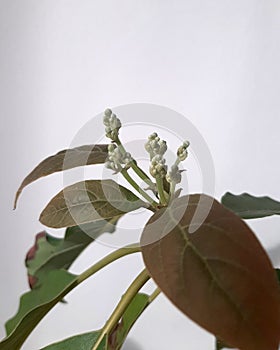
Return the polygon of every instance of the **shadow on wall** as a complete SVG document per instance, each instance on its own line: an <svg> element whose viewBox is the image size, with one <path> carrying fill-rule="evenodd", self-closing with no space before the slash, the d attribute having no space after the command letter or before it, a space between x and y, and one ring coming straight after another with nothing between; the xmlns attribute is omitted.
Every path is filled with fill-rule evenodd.
<svg viewBox="0 0 280 350"><path fill-rule="evenodd" d="M127 339L125 342L123 347L122 350L144 350L141 346L137 344L137 342L132 339Z"/></svg>

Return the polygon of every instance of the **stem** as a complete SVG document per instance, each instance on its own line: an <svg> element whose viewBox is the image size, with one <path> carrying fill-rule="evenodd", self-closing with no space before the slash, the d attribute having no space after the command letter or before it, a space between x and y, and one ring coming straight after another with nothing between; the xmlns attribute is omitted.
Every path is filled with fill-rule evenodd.
<svg viewBox="0 0 280 350"><path fill-rule="evenodd" d="M138 185L128 173L126 169L123 169L121 172L121 173L130 184L146 199L153 207L157 207L158 205L159 204L155 201Z"/></svg>
<svg viewBox="0 0 280 350"><path fill-rule="evenodd" d="M170 190L169 199L169 203L173 200L175 191L176 183L172 181L170 184Z"/></svg>
<svg viewBox="0 0 280 350"><path fill-rule="evenodd" d="M175 163L173 164L178 166L181 161L180 160L178 156L175 161Z"/></svg>
<svg viewBox="0 0 280 350"><path fill-rule="evenodd" d="M176 185L177 184L172 181L170 184L169 199L169 204L174 198L174 196ZM174 163L175 166L178 166L181 161L180 161L179 157L177 157Z"/></svg>
<svg viewBox="0 0 280 350"><path fill-rule="evenodd" d="M163 181L161 176L157 176L156 179L157 186L160 199L160 202L164 205L168 204L167 203L166 196L165 198L165 193L163 185Z"/></svg>
<svg viewBox="0 0 280 350"><path fill-rule="evenodd" d="M161 292L162 291L158 288L156 288L153 293L149 296L149 304L153 302Z"/></svg>
<svg viewBox="0 0 280 350"><path fill-rule="evenodd" d="M110 317L105 324L92 350L97 350L102 341L105 335L109 335L116 326L121 318L126 309L133 299L137 293L142 287L150 278L148 272L145 268L136 278L129 287L123 296L113 312Z"/></svg>
<svg viewBox="0 0 280 350"><path fill-rule="evenodd" d="M115 251L111 253L92 266L77 277L77 285L81 283L88 278L101 269L107 265L120 258L133 253L140 252L140 246L137 244L130 244Z"/></svg>
<svg viewBox="0 0 280 350"><path fill-rule="evenodd" d="M131 165L131 167L138 176L147 184L153 189L155 188L155 184L154 183L149 177L137 164L136 160L134 160Z"/></svg>
<svg viewBox="0 0 280 350"><path fill-rule="evenodd" d="M119 350L121 349L124 342L126 337L127 339L128 334L133 326L143 313L147 308L157 297L160 293L161 292L159 288L156 288L152 294L148 296L148 299L146 304L139 314L138 312L136 319L135 317L133 320L133 321L130 326L126 333L125 337L119 344L118 342L116 349L115 348L115 347L110 348L111 350ZM116 327L117 330L118 324L120 324L122 319L123 319L124 315L122 315L122 317L119 321ZM114 331L109 336L109 340L112 335L113 335Z"/></svg>
<svg viewBox="0 0 280 350"><path fill-rule="evenodd" d="M134 159L131 165L131 167L138 176L147 184L153 189L155 188L155 185L148 175L138 166L136 161ZM124 147L119 138L118 136L117 139L115 141L122 153L126 153L126 151Z"/></svg>
<svg viewBox="0 0 280 350"><path fill-rule="evenodd" d="M114 139L115 142L118 146L121 152L124 154L126 153L126 151L118 136L117 137L115 141Z"/></svg>

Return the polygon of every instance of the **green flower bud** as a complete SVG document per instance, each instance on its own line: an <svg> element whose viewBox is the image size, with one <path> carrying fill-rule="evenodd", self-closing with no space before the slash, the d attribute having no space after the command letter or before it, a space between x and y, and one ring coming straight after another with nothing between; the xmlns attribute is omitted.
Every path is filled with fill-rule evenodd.
<svg viewBox="0 0 280 350"><path fill-rule="evenodd" d="M108 108L104 111L104 116L110 117L112 114L112 110Z"/></svg>
<svg viewBox="0 0 280 350"><path fill-rule="evenodd" d="M177 151L177 155L179 160L182 161L183 161L187 158L188 154L187 148L188 148L190 144L189 141L185 141L182 146L179 147Z"/></svg>
<svg viewBox="0 0 280 350"><path fill-rule="evenodd" d="M108 144L108 155L106 163L105 161L105 166L110 169L114 170L116 174L117 173L123 170L123 168L129 168L133 160L131 154L127 152L123 154L119 148L120 147L116 147L112 144Z"/></svg>
<svg viewBox="0 0 280 350"><path fill-rule="evenodd" d="M165 164L166 160L164 159L162 155L157 154L152 158L150 168L150 173L153 177L157 177L158 176L163 177L166 175L167 171L167 165Z"/></svg>
<svg viewBox="0 0 280 350"><path fill-rule="evenodd" d="M119 132L119 130L121 127L122 126L120 121L117 117L110 109L106 109L104 112L103 121L105 128L106 136L112 140L115 141L117 140Z"/></svg>
<svg viewBox="0 0 280 350"><path fill-rule="evenodd" d="M167 150L167 148L166 141L162 140L161 141L157 134L158 133L152 133L148 138L148 140L145 146L146 151L150 154L150 159L151 159L156 155L163 155Z"/></svg>

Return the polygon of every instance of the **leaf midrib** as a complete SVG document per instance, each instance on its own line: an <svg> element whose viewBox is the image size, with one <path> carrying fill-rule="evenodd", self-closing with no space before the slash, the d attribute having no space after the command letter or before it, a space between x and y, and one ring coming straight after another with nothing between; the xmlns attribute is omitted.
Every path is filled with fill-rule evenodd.
<svg viewBox="0 0 280 350"><path fill-rule="evenodd" d="M84 246L86 244L81 243L76 245L65 249L61 249L60 251L57 251L47 258L38 268L34 270L33 275L34 276L41 270L45 268L48 263L55 258L61 255L61 256L75 250ZM64 269L63 267L60 269Z"/></svg>
<svg viewBox="0 0 280 350"><path fill-rule="evenodd" d="M201 255L197 249L193 244L188 238L184 229L180 222L177 223L177 222L174 217L172 212L169 211L169 215L174 223L176 228L177 226L185 242L184 250L189 246L201 261L207 272L209 273L210 277L225 296L228 301L232 304L234 308L238 313L241 317L244 322L246 321L246 318L243 313L239 306L234 302L234 298L232 298L228 292L224 290L224 289L220 284L216 278L207 262L207 260ZM190 205L197 205L194 203ZM185 226L189 228L189 225Z"/></svg>
<svg viewBox="0 0 280 350"><path fill-rule="evenodd" d="M106 204L112 205L108 201L99 199L97 200L85 202L81 202L76 204L71 204L70 207L73 208L81 206L84 206L95 203L102 203L103 207L100 208L103 209ZM65 211L68 207L67 205L61 208L57 208L53 205L54 209L55 207L55 212L58 213L62 211ZM121 203L123 202L122 200L116 201L116 200L112 203ZM52 216L54 213L50 214L46 214L45 216ZM98 212L98 211L94 205L93 204L94 209ZM120 210L116 208L119 212L124 212ZM112 208L114 209L113 205ZM129 202L131 201L126 201ZM117 215L112 215L115 216Z"/></svg>

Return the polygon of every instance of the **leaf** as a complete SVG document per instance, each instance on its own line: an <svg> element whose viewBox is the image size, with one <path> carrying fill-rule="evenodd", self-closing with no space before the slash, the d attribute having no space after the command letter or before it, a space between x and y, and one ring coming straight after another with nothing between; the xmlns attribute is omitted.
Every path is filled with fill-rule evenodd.
<svg viewBox="0 0 280 350"><path fill-rule="evenodd" d="M149 295L142 293L138 293L129 305L124 314L122 318L112 333L109 337L108 342L108 350L120 350L130 330L138 318L146 308L149 304Z"/></svg>
<svg viewBox="0 0 280 350"><path fill-rule="evenodd" d="M77 276L63 270L56 270L50 272L46 278L44 283L41 288L35 289L26 293L21 297L19 309L16 315L6 323L7 337L0 342L0 350L19 350L28 336L40 321L58 302L62 300L65 295L77 285Z"/></svg>
<svg viewBox="0 0 280 350"><path fill-rule="evenodd" d="M144 310L149 304L149 296L142 293L138 293L134 298L131 303L126 310L121 320L116 327L113 332L109 337L106 334L97 350L119 350L123 344L126 338L129 331L137 319ZM56 343L43 348L42 350L92 350L101 333L101 330L78 335L77 335Z"/></svg>
<svg viewBox="0 0 280 350"><path fill-rule="evenodd" d="M74 336L67 339L48 346L40 350L92 350L92 349L100 334L100 331L96 331ZM105 336L102 342L98 348L98 350L107 350L107 348L106 344L107 340Z"/></svg>
<svg viewBox="0 0 280 350"><path fill-rule="evenodd" d="M244 350L277 350L280 336L280 294L275 272L267 255L250 228L235 214L210 197L202 194L186 196L175 199L168 208L162 208L151 217L144 230L141 239L141 244L144 261L152 277L166 296L184 313L200 325L231 346ZM209 212L207 217L201 222L201 214ZM211 209L207 211L212 204Z"/></svg>
<svg viewBox="0 0 280 350"><path fill-rule="evenodd" d="M244 193L240 195L234 195L230 192L226 192L223 196L221 200L222 204L229 209L242 218L247 219L260 218L273 215L280 215L280 202L277 201L271 198L266 196L262 197L256 197L251 195L247 193Z"/></svg>
<svg viewBox="0 0 280 350"><path fill-rule="evenodd" d="M142 207L147 207L147 204L141 200L129 190L112 180L86 180L67 187L56 195L42 212L40 218L41 223L47 226L55 228L69 227L100 220L107 219L114 217L119 217L128 212L133 211Z"/></svg>
<svg viewBox="0 0 280 350"><path fill-rule="evenodd" d="M64 296L86 279L94 274L105 266L122 257L139 251L139 247L138 244L134 244L122 248L108 255L95 264L78 276L72 274L64 270L54 270L49 272L46 276L42 285L26 293L21 297L19 309L16 315L6 323L6 328L7 336L0 344L0 350L18 350L31 332L40 321L58 302L62 301Z"/></svg>
<svg viewBox="0 0 280 350"><path fill-rule="evenodd" d="M28 270L28 278L31 289L40 286L50 271L57 269L68 269L74 261L89 244L96 238L105 232L114 232L117 218L113 218L111 221L102 220L80 226L76 226L66 229L65 236L63 239L56 238L48 234L44 231L36 235L35 243L32 248L28 251L25 262Z"/></svg>
<svg viewBox="0 0 280 350"><path fill-rule="evenodd" d="M101 144L99 145L86 145L70 149L63 150L54 155L47 158L40 163L31 172L23 181L20 186L16 194L14 204L14 208L16 208L17 202L20 195L22 191L26 186L40 178L47 176L56 172L62 171L82 166L96 164L100 164L105 162L108 154L108 144Z"/></svg>

